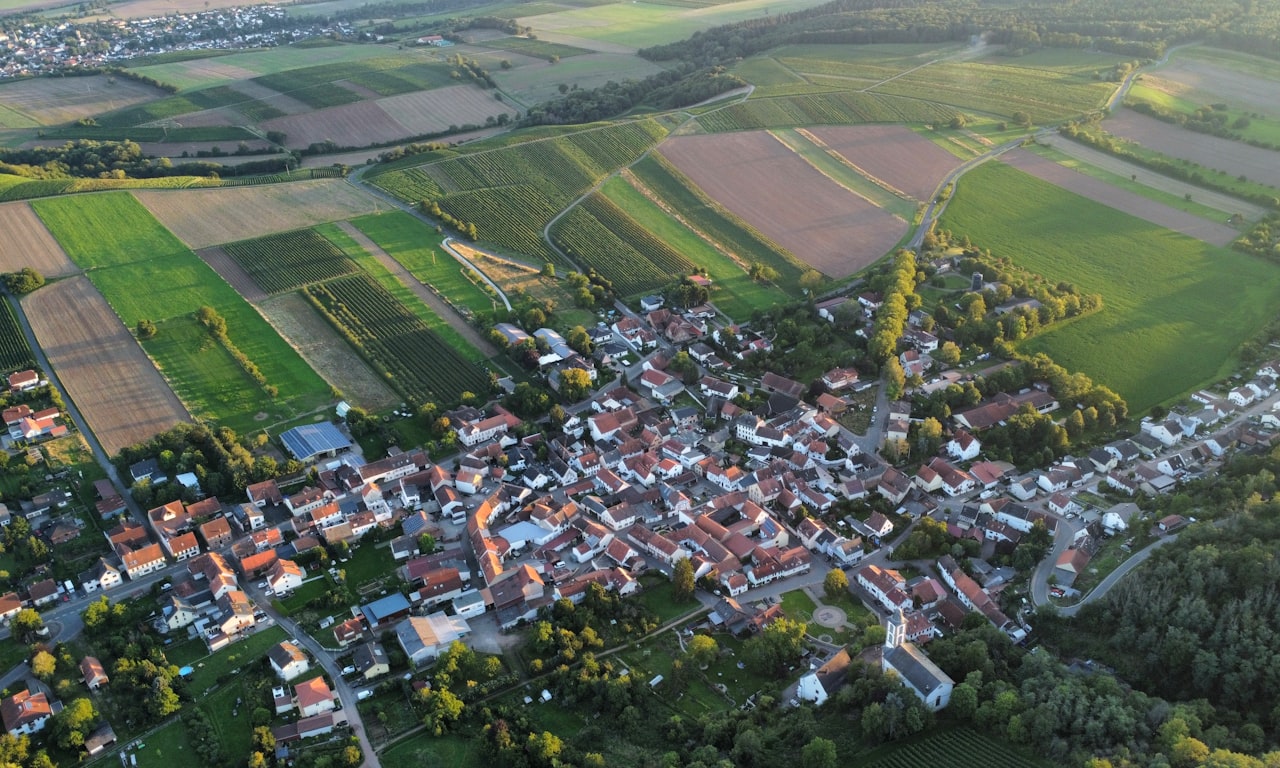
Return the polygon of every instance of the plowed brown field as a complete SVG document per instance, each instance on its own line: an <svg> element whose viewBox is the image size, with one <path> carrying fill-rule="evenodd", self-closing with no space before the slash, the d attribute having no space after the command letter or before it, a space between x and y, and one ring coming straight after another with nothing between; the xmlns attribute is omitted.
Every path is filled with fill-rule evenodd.
<svg viewBox="0 0 1280 768"><path fill-rule="evenodd" d="M0 205L0 263L0 272L16 271L29 266L47 277L64 276L78 271L49 231L26 202L15 202Z"/></svg>
<svg viewBox="0 0 1280 768"><path fill-rule="evenodd" d="M659 151L712 198L802 260L831 277L842 278L864 268L889 252L907 230L906 222L836 184L766 132L747 132L731 134L675 137L662 144Z"/></svg>
<svg viewBox="0 0 1280 768"><path fill-rule="evenodd" d="M0 103L25 115L42 125L54 125L130 106L164 96L164 92L159 89L124 78L109 78L103 74L93 76L58 78L42 77L6 84L0 87Z"/></svg>
<svg viewBox="0 0 1280 768"><path fill-rule="evenodd" d="M1255 147L1236 141L1201 134L1145 116L1128 109L1121 109L1115 116L1104 121L1101 127L1117 136L1135 141L1146 147L1176 158L1185 159L1207 168L1226 172L1234 176L1244 175L1249 179L1280 188L1280 153Z"/></svg>
<svg viewBox="0 0 1280 768"><path fill-rule="evenodd" d="M1016 150L1002 156L1004 162L1036 177L1107 206L1153 223L1214 245L1225 246L1234 240L1240 233L1226 225L1186 213L1065 167L1048 159L1024 150Z"/></svg>
<svg viewBox="0 0 1280 768"><path fill-rule="evenodd" d="M894 125L866 125L862 126L815 126L806 130L822 141L826 146L869 175L921 201L928 201L947 174L961 163L960 159L904 126Z"/></svg>
<svg viewBox="0 0 1280 768"><path fill-rule="evenodd" d="M106 451L113 455L123 448L146 439L182 421L190 421L190 415L100 293L85 276L79 275L49 285L25 297L21 303L40 345L66 389Z"/></svg>
<svg viewBox="0 0 1280 768"><path fill-rule="evenodd" d="M258 186L188 190L138 190L134 194L164 225L193 249L197 249L348 218L376 210L374 199L341 179L322 180Z"/></svg>

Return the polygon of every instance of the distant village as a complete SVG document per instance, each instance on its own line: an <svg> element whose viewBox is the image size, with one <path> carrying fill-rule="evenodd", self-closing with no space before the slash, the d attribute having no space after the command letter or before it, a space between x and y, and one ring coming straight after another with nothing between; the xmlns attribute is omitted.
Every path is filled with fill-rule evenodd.
<svg viewBox="0 0 1280 768"><path fill-rule="evenodd" d="M128 20L111 20L79 24L71 22L0 24L0 79L53 73L70 69L91 69L123 63L135 58L181 51L220 50L272 47L322 35L355 36L355 31L342 25L328 26L298 22L289 18L282 7L269 4Z"/></svg>

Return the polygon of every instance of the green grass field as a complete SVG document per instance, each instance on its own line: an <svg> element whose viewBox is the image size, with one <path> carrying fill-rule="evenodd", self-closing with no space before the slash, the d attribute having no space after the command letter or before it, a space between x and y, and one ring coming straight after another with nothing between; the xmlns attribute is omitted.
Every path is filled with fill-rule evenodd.
<svg viewBox="0 0 1280 768"><path fill-rule="evenodd" d="M711 299L721 311L740 323L747 320L755 309L765 308L790 299L781 289L752 281L742 267L710 245L638 191L624 179L616 177L606 182L601 191L610 200L625 211L648 231L681 253L695 265L706 268L709 276L714 282Z"/></svg>
<svg viewBox="0 0 1280 768"><path fill-rule="evenodd" d="M236 291L166 229L133 197L122 192L78 198L46 199L33 206L75 263L89 270L89 275L128 328L145 318L171 330L171 340L160 335L145 348L173 384L176 392L194 413L244 432L263 425L258 413L280 420L321 407L330 400L330 388ZM258 366L270 384L280 389L274 400L258 388L245 386L246 378L220 346L209 347L186 319L203 305L213 306L226 319L229 339Z"/></svg>
<svg viewBox="0 0 1280 768"><path fill-rule="evenodd" d="M186 728L180 720L176 720L144 739L145 747L130 754L136 754L138 768L169 768L175 764L189 761L195 753L187 735Z"/></svg>
<svg viewBox="0 0 1280 768"><path fill-rule="evenodd" d="M453 735L438 738L426 733L421 733L397 743L379 756L381 764L387 768L484 768L490 764L483 756L481 745L476 741Z"/></svg>
<svg viewBox="0 0 1280 768"><path fill-rule="evenodd" d="M246 638L196 662L194 671L188 681L188 688L196 698L200 698L203 691L214 685L220 675L232 673L247 664L259 662L269 648L289 637L284 629L278 626L273 626L255 633Z"/></svg>
<svg viewBox="0 0 1280 768"><path fill-rule="evenodd" d="M643 2L619 3L565 11L561 13L540 15L535 23L538 31L556 32L638 48L682 40L703 29L739 21L778 15L819 5L819 0L745 0L716 7L683 9Z"/></svg>
<svg viewBox="0 0 1280 768"><path fill-rule="evenodd" d="M386 214L365 216L352 220L352 224L406 268L417 279L432 286L454 304L475 311L484 311L493 309L493 301L487 293L468 278L462 265L441 247L443 236L417 218L403 211L394 211Z"/></svg>
<svg viewBox="0 0 1280 768"><path fill-rule="evenodd" d="M1274 265L1225 249L1215 248L1091 201L998 163L989 163L965 175L940 225L1049 279L1073 282L1081 291L1102 294L1103 310L1054 328L1020 345L1026 352L1044 352L1070 370L1083 372L1124 396L1134 414L1172 400L1232 370L1236 349L1280 311L1280 271Z"/></svg>

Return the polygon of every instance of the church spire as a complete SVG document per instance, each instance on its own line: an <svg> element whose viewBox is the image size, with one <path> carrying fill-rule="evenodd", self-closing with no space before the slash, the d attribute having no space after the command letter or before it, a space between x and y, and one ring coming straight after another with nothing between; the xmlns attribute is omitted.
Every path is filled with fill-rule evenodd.
<svg viewBox="0 0 1280 768"><path fill-rule="evenodd" d="M885 651L890 651L903 645L906 641L906 619L903 611L900 607L896 614L891 614L887 621L885 643Z"/></svg>

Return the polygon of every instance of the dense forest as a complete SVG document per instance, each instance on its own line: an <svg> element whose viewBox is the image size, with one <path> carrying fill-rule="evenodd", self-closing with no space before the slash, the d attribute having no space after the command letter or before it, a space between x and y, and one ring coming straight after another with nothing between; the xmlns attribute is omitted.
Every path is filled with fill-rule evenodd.
<svg viewBox="0 0 1280 768"><path fill-rule="evenodd" d="M1114 667L1119 678L1155 696L1178 702L1178 712L1165 718L1164 750L1172 750L1181 738L1180 753L1202 758L1169 761L1176 765L1229 764L1206 763L1213 750L1224 749L1256 754L1274 745L1280 732L1280 644L1280 593L1280 499L1275 498L1280 455L1280 448L1264 456L1241 456L1232 460L1217 479L1191 485L1185 492L1146 502L1154 514L1181 513L1203 519L1180 536L1175 544L1156 550L1145 566L1123 581L1102 601L1086 607L1071 621L1048 616L1038 623L1052 645L1067 655L1088 656Z"/></svg>

